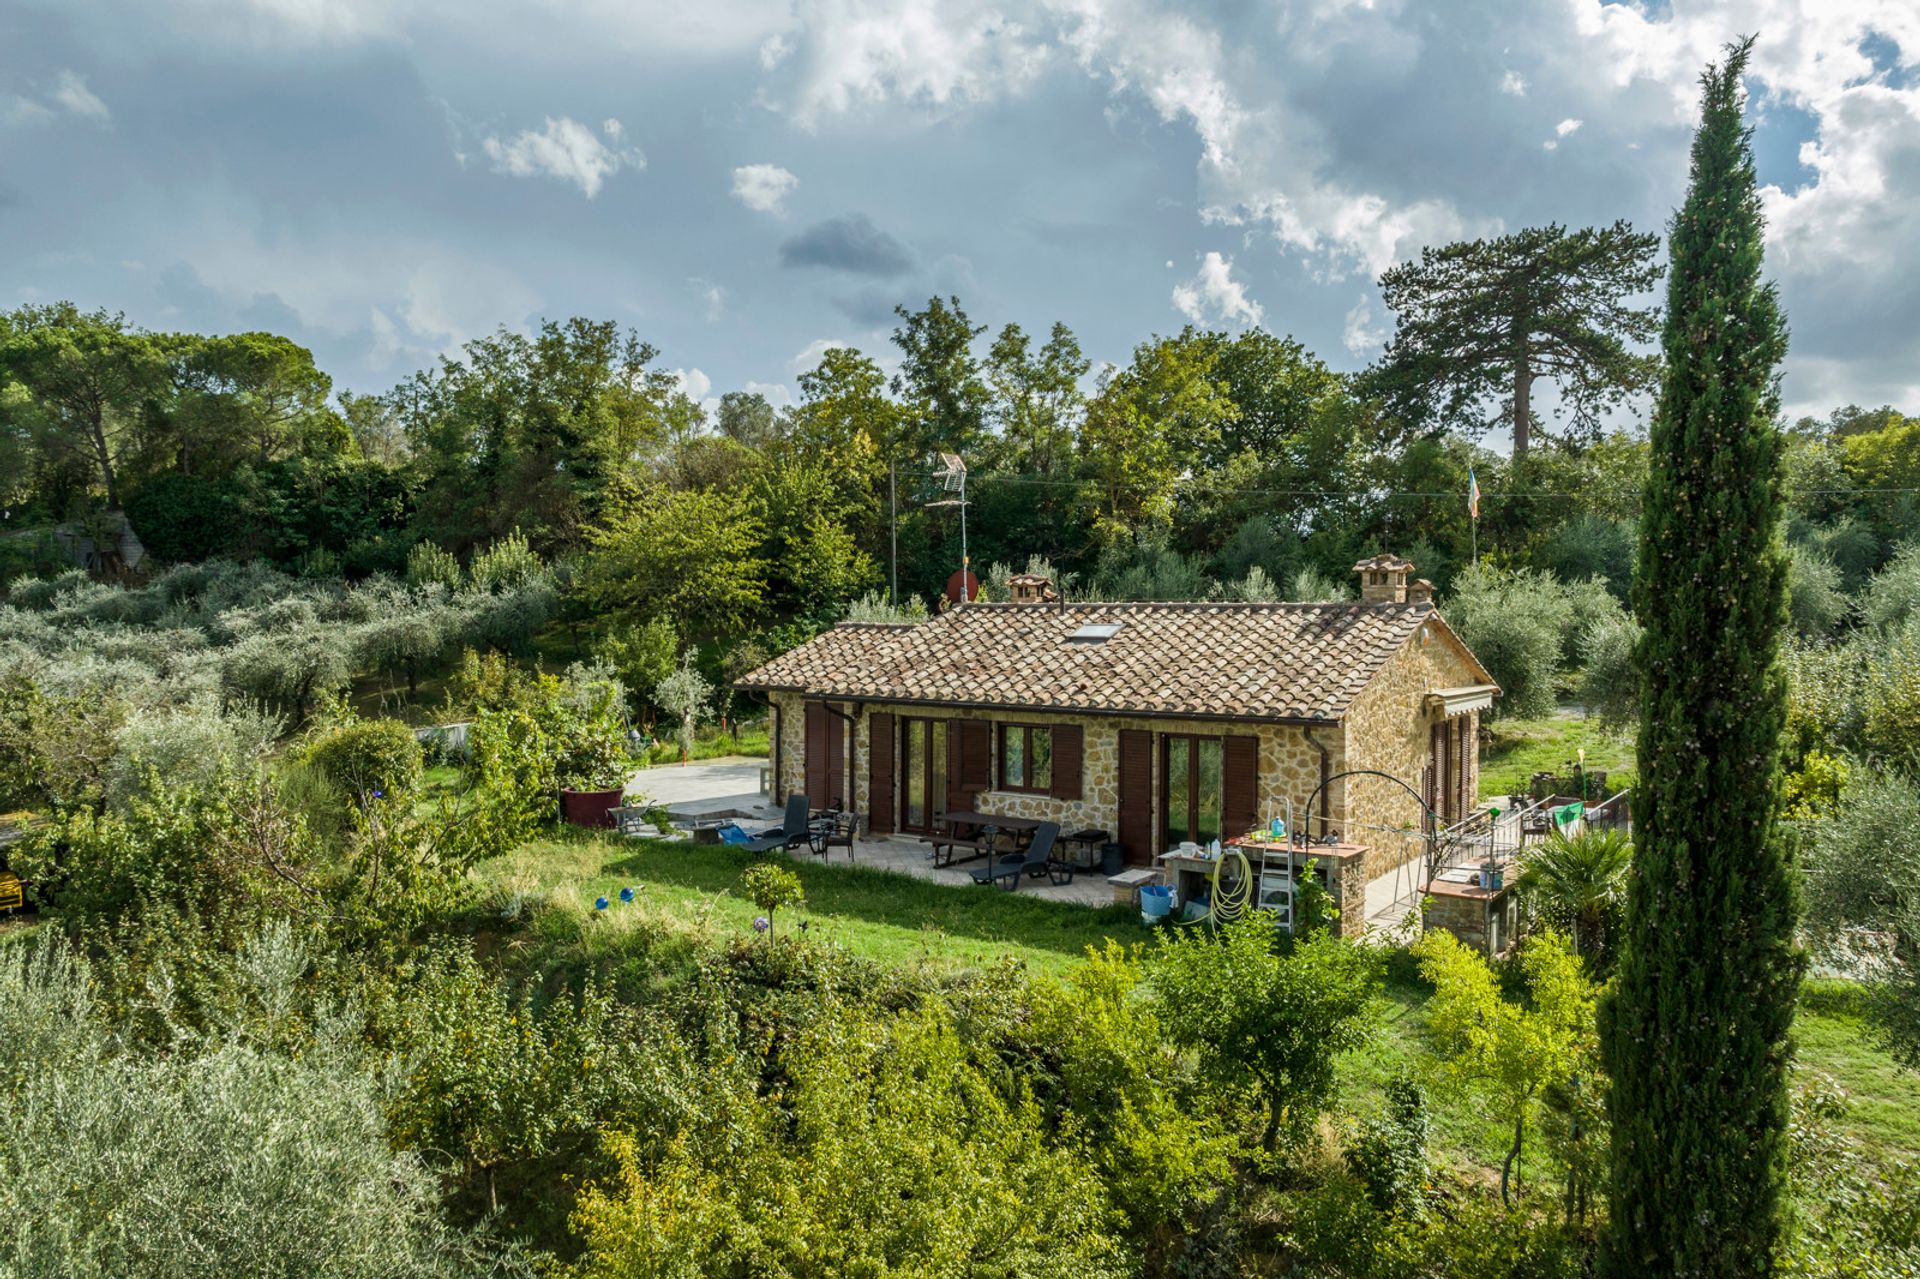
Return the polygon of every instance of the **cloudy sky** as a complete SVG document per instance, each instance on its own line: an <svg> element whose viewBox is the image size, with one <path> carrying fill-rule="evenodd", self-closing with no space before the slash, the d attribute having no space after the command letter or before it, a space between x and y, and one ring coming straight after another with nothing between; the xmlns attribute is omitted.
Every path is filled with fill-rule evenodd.
<svg viewBox="0 0 1920 1279"><path fill-rule="evenodd" d="M827 344L885 351L893 304L956 292L978 323L1071 324L1093 358L1121 360L1144 335L1195 322L1290 332L1343 368L1369 361L1388 328L1372 279L1425 244L1551 221L1660 226L1681 195L1698 70L1735 33L1760 33L1751 86L1772 253L1794 332L1786 395L1795 410L1890 402L1920 410L1920 5L1908 0L1688 0L1634 5L1577 0L1041 0L518 0L7 0L0 8L0 306L68 297L154 327L282 330L309 345L343 386L379 391L473 335L580 312L632 325L702 395L753 385L779 402Z"/></svg>

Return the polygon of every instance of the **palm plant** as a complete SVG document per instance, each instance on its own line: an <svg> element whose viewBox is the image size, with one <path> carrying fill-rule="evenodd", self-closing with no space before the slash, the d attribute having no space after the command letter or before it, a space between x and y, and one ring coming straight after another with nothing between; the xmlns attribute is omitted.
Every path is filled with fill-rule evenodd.
<svg viewBox="0 0 1920 1279"><path fill-rule="evenodd" d="M1571 837L1559 834L1523 853L1516 885L1538 915L1551 925L1568 930L1578 955L1595 960L1605 955L1609 934L1620 918L1633 851L1630 839L1618 830L1588 828Z"/></svg>

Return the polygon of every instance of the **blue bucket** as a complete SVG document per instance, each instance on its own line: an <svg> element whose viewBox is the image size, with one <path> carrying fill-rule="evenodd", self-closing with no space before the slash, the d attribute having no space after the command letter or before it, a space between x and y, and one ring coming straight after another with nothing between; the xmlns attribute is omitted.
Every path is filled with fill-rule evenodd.
<svg viewBox="0 0 1920 1279"><path fill-rule="evenodd" d="M1143 915L1149 919L1163 917L1171 912L1173 905L1173 888L1168 885L1145 885L1140 888L1139 895L1140 907Z"/></svg>

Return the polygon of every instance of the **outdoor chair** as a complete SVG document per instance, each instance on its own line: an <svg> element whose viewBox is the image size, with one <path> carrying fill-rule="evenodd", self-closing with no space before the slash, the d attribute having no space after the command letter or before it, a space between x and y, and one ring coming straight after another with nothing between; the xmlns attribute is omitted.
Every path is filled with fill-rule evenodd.
<svg viewBox="0 0 1920 1279"><path fill-rule="evenodd" d="M1071 882L1072 869L1054 863L1053 852L1060 830L1058 823L1043 822L1035 829L1032 840L1023 853L1011 853L1003 857L996 855L990 857L986 866L972 869L971 874L976 883L982 885L998 882L1003 889L1010 891L1016 890L1023 875L1038 876L1052 872L1055 883Z"/></svg>
<svg viewBox="0 0 1920 1279"><path fill-rule="evenodd" d="M828 859L834 847L845 847L850 862L854 860L854 837L857 825L857 817L851 812L839 811L813 822L808 842L812 853Z"/></svg>
<svg viewBox="0 0 1920 1279"><path fill-rule="evenodd" d="M807 796L797 793L789 796L782 825L762 832L747 842L736 846L750 853L757 853L794 848L809 841L811 832L810 815L810 803Z"/></svg>

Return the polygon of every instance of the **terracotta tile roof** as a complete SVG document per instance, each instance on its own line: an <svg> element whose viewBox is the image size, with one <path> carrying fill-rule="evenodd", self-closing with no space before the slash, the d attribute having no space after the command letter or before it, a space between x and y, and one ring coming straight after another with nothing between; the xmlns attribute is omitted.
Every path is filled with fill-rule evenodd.
<svg viewBox="0 0 1920 1279"><path fill-rule="evenodd" d="M1070 605L980 604L953 609L917 625L840 624L739 680L739 688L792 691L839 699L1261 719L1336 721L1375 673L1434 612L1430 602L1398 604L1091 603ZM1118 626L1110 639L1071 639L1081 627Z"/></svg>

